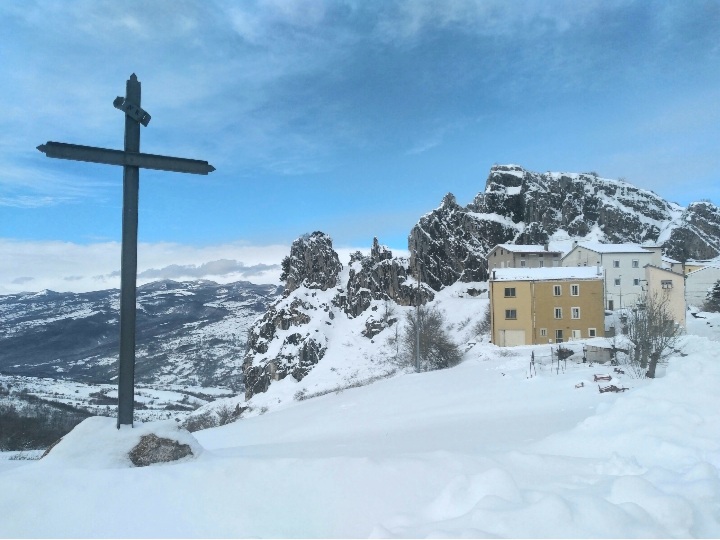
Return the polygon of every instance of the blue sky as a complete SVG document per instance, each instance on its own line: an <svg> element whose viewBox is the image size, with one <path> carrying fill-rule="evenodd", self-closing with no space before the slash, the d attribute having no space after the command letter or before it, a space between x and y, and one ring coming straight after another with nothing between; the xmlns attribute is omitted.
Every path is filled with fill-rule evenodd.
<svg viewBox="0 0 720 540"><path fill-rule="evenodd" d="M202 247L217 245L289 245L297 236L317 229L329 233L338 246L369 247L373 235L392 248L405 248L407 235L420 216L438 206L444 194L452 191L463 205L481 191L493 163L515 163L535 171L597 172L603 177L625 179L683 205L698 199L720 200L720 1L359 1L274 0L262 1L10 1L0 2L0 73L2 77L0 149L0 238L20 242L63 242L86 246L120 240L122 174L120 168L45 158L35 147L49 140L121 149L124 117L111 104L133 71L142 82L143 106L153 117L141 136L141 151L208 160L218 170L207 177L148 171L141 172L140 241L148 244L165 243Z"/></svg>

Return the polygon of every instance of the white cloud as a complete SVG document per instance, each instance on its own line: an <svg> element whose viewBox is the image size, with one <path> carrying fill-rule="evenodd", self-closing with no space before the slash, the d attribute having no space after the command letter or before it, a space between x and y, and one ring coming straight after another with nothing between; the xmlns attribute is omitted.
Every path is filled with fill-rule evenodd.
<svg viewBox="0 0 720 540"><path fill-rule="evenodd" d="M25 291L50 290L81 292L120 287L119 275L121 247L116 241L83 245L67 242L45 241L23 241L8 239L0 239L0 294L10 294ZM138 284L161 279L198 279L205 278L224 283L241 280L251 281L257 283L279 283L281 259L289 253L289 246L279 245L253 246L239 242L201 247L171 243L140 244L138 248Z"/></svg>
<svg viewBox="0 0 720 540"><path fill-rule="evenodd" d="M0 238L0 295L48 289L57 291L85 292L119 287L121 245L117 242L102 242L85 245L67 242L47 241L24 241ZM290 245L254 246L241 242L208 246L195 246L172 243L140 243L138 247L138 285L162 279L185 280L208 279L221 283L228 283L242 280L260 284L279 283L281 260L290 253ZM336 248L342 263L347 264L351 254L359 249L350 247ZM359 250L368 255L369 248Z"/></svg>

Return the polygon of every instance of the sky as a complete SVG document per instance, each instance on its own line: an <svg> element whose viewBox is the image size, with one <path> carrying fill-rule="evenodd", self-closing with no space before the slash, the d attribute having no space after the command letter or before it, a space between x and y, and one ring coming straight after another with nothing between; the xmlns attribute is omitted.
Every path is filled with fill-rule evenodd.
<svg viewBox="0 0 720 540"><path fill-rule="evenodd" d="M209 262L232 261L236 270L259 264L277 267L295 237L320 229L332 237L337 248L369 250L373 237L392 248L404 251L411 227L450 191L465 205L484 188L491 165L513 163L534 171L596 172L607 178L621 178L682 205L702 199L720 202L720 1L402 1L318 0L196 1L10 0L0 3L0 74L3 80L0 108L0 293L38 289L54 277L54 288L103 288L85 265L107 256L106 266L118 268L123 177L119 167L49 159L35 148L48 140L122 149L124 118L111 102L125 92L125 80L135 72L142 85L142 106L153 118L141 131L142 152L208 160L217 170L207 176L141 171L139 240L147 253L140 252L141 272L185 264L196 276ZM271 253L267 246L284 246L282 255L260 257L248 253ZM154 250L168 257L154 261Z"/></svg>

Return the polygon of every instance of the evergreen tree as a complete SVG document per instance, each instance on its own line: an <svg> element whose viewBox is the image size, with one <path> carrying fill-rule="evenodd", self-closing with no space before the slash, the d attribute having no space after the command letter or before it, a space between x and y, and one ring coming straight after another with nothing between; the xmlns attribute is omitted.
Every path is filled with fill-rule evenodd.
<svg viewBox="0 0 720 540"><path fill-rule="evenodd" d="M704 309L711 312L720 312L720 280L718 280L708 291L705 302Z"/></svg>

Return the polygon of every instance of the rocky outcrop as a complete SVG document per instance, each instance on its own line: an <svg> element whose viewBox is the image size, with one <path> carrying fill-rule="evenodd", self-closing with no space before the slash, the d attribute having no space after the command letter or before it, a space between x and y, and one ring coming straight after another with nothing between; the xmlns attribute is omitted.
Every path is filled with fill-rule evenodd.
<svg viewBox="0 0 720 540"><path fill-rule="evenodd" d="M478 194L467 210L479 212L494 213L507 217L524 229L518 239L520 243L532 244L546 242L548 237L561 229L575 237L584 237L597 227L604 233L606 241L610 243L655 241L679 207L666 201L651 191L643 190L622 181L603 179L594 173L533 173L515 165L493 166L487 181L485 192Z"/></svg>
<svg viewBox="0 0 720 540"><path fill-rule="evenodd" d="M668 256L677 260L684 261L689 259L702 260L714 258L720 255L720 208L708 202L691 203L683 213L678 224L672 231L668 239L663 245Z"/></svg>
<svg viewBox="0 0 720 540"><path fill-rule="evenodd" d="M249 333L248 350L243 363L247 399L260 392L265 392L273 381L281 380L290 375L297 381L302 380L325 355L328 342L324 329L333 325L336 316L354 318L369 311L363 335L371 339L381 331L398 321L392 312L392 304L415 305L432 299L434 295L432 290L424 284L419 285L410 275L407 259L393 257L392 252L374 240L369 257L358 252L352 255L346 281L338 285L339 260L327 235L317 232L296 240L291 249L291 256L285 259L283 276L286 281L286 296L279 300L254 324ZM385 301L387 305L383 313L378 313L377 301Z"/></svg>
<svg viewBox="0 0 720 540"><path fill-rule="evenodd" d="M281 280L285 281L286 295L302 286L312 289L326 290L336 285L338 273L342 270L342 265L339 260L337 253L333 250L331 237L318 231L305 235L293 242L289 256L282 261L282 271Z"/></svg>
<svg viewBox="0 0 720 540"><path fill-rule="evenodd" d="M421 283L419 288L417 281L411 275L407 259L393 257L392 252L385 246L381 246L375 237L369 256L363 256L359 251L352 255L347 285L344 289L340 289L332 303L344 310L350 317L356 317L365 311L370 305L373 300L390 300L403 306L422 304L433 299L433 291Z"/></svg>
<svg viewBox="0 0 720 540"><path fill-rule="evenodd" d="M163 437L162 438L152 433L141 436L139 443L131 449L128 455L131 462L137 467L147 466L159 463L166 463L179 460L193 455L191 448L188 444L183 444L175 440Z"/></svg>
<svg viewBox="0 0 720 540"><path fill-rule="evenodd" d="M509 219L501 215L473 212L458 205L453 194L447 194L440 207L422 217L412 230L408 240L408 247L411 254L409 266L419 273L421 281L428 284L433 290L439 290L458 281L482 281L487 279L486 254L495 244L514 240L521 229Z"/></svg>
<svg viewBox="0 0 720 540"><path fill-rule="evenodd" d="M308 325L321 314L333 316L328 303L319 300L317 292L336 287L342 266L332 244L332 239L321 231L299 237L292 245L290 255L282 261L283 272L281 277L285 282L285 293L249 330L248 349L243 362L243 369L247 399L258 393L266 391L272 381L281 380L291 374L297 381L302 380L324 355L327 348L327 337L316 328L311 332Z"/></svg>
<svg viewBox="0 0 720 540"><path fill-rule="evenodd" d="M545 244L556 232L572 237L591 237L610 243L625 243L661 242L666 254L679 260L712 258L720 255L720 210L710 203L694 203L686 209L666 201L651 191L640 189L620 180L603 179L594 173L534 173L515 165L498 165L491 169L484 192L478 194L466 208L458 205L453 194L446 195L440 207L422 217L411 232L408 244L411 255L410 266L419 273L421 280L437 291L458 281L481 281L487 279L486 255L493 246L500 243Z"/></svg>

